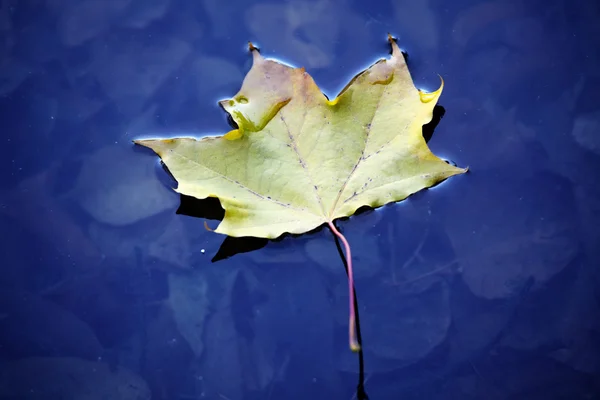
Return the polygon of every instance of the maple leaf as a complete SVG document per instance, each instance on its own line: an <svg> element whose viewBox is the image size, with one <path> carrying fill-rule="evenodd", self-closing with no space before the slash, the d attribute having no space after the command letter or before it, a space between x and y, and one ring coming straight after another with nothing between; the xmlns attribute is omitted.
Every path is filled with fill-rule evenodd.
<svg viewBox="0 0 600 400"><path fill-rule="evenodd" d="M380 60L353 78L333 101L324 95L304 68L295 68L262 57L257 48L250 44L253 64L236 96L219 102L239 127L220 137L136 140L135 143L151 148L159 155L178 183L177 192L200 199L217 197L225 211L224 218L215 231L226 235L276 238L284 233L301 234L327 223L344 244L347 258L350 296L350 348L358 349L354 332L353 282L350 246L333 223L336 218L351 216L361 206L377 207L404 199L414 193L467 170L450 165L430 151L422 135L422 126L431 121L433 109L442 91L443 85L435 92L425 93L415 88L403 56L395 41L390 35L391 58Z"/></svg>

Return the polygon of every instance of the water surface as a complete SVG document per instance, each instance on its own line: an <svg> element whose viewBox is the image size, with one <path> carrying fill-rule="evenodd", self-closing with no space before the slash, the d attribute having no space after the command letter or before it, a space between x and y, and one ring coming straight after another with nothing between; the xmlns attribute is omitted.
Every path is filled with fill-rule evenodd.
<svg viewBox="0 0 600 400"><path fill-rule="evenodd" d="M0 397L77 399L92 391L93 399L353 399L358 378L358 359L347 347L347 286L345 272L329 230L270 242L233 243L203 228L204 221L214 228L218 222L190 216L196 204L169 190L174 183L153 154L133 146L132 139L161 136L223 134L231 128L216 101L234 96L251 64L246 42L258 44L263 55L304 67L331 98L358 72L389 53L387 33L394 34L405 53L416 85L423 90L436 90L440 74L445 81L439 120L429 144L433 152L471 171L401 202L359 214L338 223L353 247L365 361L366 389L371 399L590 399L598 397L600 377L600 186L600 109L594 97L600 88L600 7L593 1L383 1L372 3L344 0L277 2L158 0L6 0L0 3L0 227L3 240L0 246ZM218 206L202 203L202 216L219 217Z"/></svg>

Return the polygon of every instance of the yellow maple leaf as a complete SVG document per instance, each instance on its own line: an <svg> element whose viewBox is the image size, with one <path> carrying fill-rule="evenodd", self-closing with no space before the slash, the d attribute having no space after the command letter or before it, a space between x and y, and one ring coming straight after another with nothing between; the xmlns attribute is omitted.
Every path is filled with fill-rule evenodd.
<svg viewBox="0 0 600 400"><path fill-rule="evenodd" d="M350 295L350 342L353 349L359 349L354 334L353 282L349 245L333 224L334 219L350 216L361 206L377 207L404 199L414 193L467 170L450 165L430 151L422 135L422 126L431 121L433 109L442 91L443 85L434 93L425 93L415 88L403 56L391 35L392 57L379 61L353 78L334 100L328 100L304 68L295 68L264 58L252 44L253 64L236 96L220 103L240 128L218 137L139 140L135 143L151 148L159 155L178 183L177 192L198 198L217 197L226 213L216 232L236 237L245 236L275 238L285 233L301 234L325 224L343 241L348 262Z"/></svg>

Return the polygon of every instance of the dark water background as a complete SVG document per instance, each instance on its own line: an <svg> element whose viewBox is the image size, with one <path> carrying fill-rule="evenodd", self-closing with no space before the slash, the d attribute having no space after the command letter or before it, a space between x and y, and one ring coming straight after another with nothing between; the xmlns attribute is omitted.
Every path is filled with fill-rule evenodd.
<svg viewBox="0 0 600 400"><path fill-rule="evenodd" d="M600 8L597 1L413 1L301 0L290 2L229 0L1 0L0 15L0 399L352 399L358 378L358 359L347 348L347 299L345 274L329 230L268 243L262 248L212 262L225 238L205 230L201 219L176 213L181 199L168 188L173 183L152 154L133 147L131 139L154 136L221 134L230 129L216 101L236 93L251 62L245 45L249 39L259 45L264 55L305 67L327 94L334 96L354 74L388 53L387 32L397 36L418 88L436 89L439 73L447 82L440 103L446 111L429 144L434 152L472 170L401 202L339 222L353 247L365 353L366 389L372 399L600 399L600 187L597 182L600 169Z"/></svg>

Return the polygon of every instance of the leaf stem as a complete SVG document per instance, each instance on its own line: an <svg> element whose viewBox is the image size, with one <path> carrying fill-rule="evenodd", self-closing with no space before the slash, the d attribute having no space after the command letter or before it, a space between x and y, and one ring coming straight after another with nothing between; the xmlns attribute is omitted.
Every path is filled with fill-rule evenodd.
<svg viewBox="0 0 600 400"><path fill-rule="evenodd" d="M356 312L354 302L355 295L354 292L354 285L352 263L350 245L344 236L335 226L330 220L328 224L333 233L341 240L344 246L348 277L349 297L349 343L350 349L354 352L360 351L360 347L356 335Z"/></svg>

